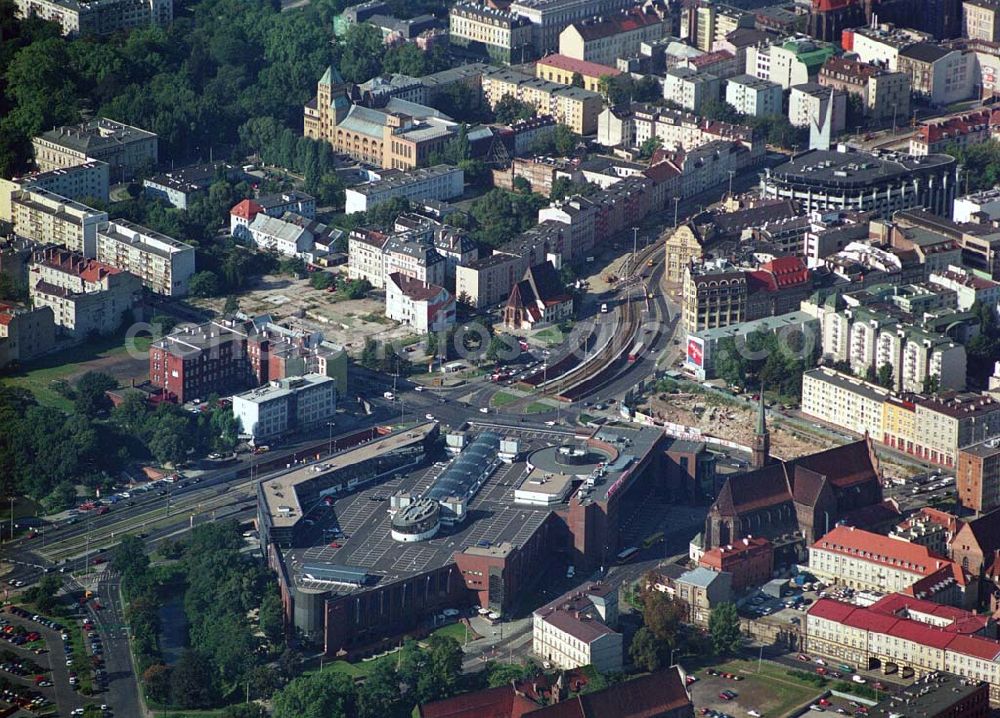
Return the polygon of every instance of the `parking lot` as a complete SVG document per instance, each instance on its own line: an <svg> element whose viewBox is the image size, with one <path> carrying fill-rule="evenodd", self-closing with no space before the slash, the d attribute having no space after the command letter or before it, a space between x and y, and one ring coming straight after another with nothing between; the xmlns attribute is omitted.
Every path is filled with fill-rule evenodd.
<svg viewBox="0 0 1000 718"><path fill-rule="evenodd" d="M699 679L690 686L697 715L732 716L736 718L749 715L771 717L782 716L798 706L819 700L823 690L804 683L790 676L787 669L769 662L732 661L714 668L696 671L695 676ZM717 671L720 675L711 675L710 671ZM732 698L724 697L728 691Z"/></svg>

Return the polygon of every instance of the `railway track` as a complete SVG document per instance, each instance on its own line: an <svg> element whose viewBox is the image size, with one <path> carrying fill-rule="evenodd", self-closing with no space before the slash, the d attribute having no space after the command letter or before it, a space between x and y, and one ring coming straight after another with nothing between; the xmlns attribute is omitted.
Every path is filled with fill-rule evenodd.
<svg viewBox="0 0 1000 718"><path fill-rule="evenodd" d="M546 388L546 392L559 400L568 402L574 401L594 389L593 380L599 378L604 372L618 364L637 340L641 326L641 312L638 302L630 297L625 306L624 315L616 333L606 345L591 358L567 376L553 382ZM658 245L654 243L637 253L635 266L644 267L656 253ZM630 277L623 279L625 287L637 282L643 287L642 301L648 306L648 285L643 277L635 273Z"/></svg>

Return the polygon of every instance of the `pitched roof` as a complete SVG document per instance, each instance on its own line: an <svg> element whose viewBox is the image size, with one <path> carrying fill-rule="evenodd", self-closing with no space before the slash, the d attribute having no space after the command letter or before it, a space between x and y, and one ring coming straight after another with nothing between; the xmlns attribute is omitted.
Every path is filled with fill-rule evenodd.
<svg viewBox="0 0 1000 718"><path fill-rule="evenodd" d="M253 200L245 199L235 205L230 212L231 214L246 220L252 220L256 215L265 210L262 206Z"/></svg>
<svg viewBox="0 0 1000 718"><path fill-rule="evenodd" d="M988 563L995 550L1000 549L1000 508L966 523L964 527L960 526L958 532L971 533Z"/></svg>
<svg viewBox="0 0 1000 718"><path fill-rule="evenodd" d="M537 709L537 704L516 692L512 684L459 695L446 699L418 706L416 713L422 718L516 718Z"/></svg>
<svg viewBox="0 0 1000 718"><path fill-rule="evenodd" d="M716 500L716 506L721 515L732 515L762 507L775 505L792 500L792 494L783 463L777 462L759 469L729 477L723 486Z"/></svg>
<svg viewBox="0 0 1000 718"><path fill-rule="evenodd" d="M878 479L878 473L868 441L864 439L798 458L791 462L797 468L804 467L824 476L837 488L844 488L861 483Z"/></svg>
<svg viewBox="0 0 1000 718"><path fill-rule="evenodd" d="M573 58L560 54L551 54L537 61L536 65L555 68L589 77L616 76L623 74L619 69L596 63Z"/></svg>
<svg viewBox="0 0 1000 718"><path fill-rule="evenodd" d="M811 547L817 549L847 556L908 571L924 576L931 575L952 562L948 559L935 554L925 546L846 526L838 526L817 540Z"/></svg>
<svg viewBox="0 0 1000 718"><path fill-rule="evenodd" d="M598 20L585 20L576 22L571 25L585 41L591 41L638 30L645 27L663 23L662 19L654 13L647 13L637 6L628 11Z"/></svg>
<svg viewBox="0 0 1000 718"><path fill-rule="evenodd" d="M682 681L679 670L675 667L613 685L603 690L579 696L539 709L531 714L532 718L653 718L684 707L691 706L691 699Z"/></svg>

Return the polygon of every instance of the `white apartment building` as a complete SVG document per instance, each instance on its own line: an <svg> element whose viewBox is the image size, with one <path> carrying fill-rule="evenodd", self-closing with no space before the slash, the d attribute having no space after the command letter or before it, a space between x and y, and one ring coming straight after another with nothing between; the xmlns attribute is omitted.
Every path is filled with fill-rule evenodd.
<svg viewBox="0 0 1000 718"><path fill-rule="evenodd" d="M847 110L847 93L812 82L792 86L789 97L789 106L788 117L791 124L798 127L820 126L827 116L829 102L833 102L830 132L835 135L845 129Z"/></svg>
<svg viewBox="0 0 1000 718"><path fill-rule="evenodd" d="M78 165L93 160L102 161L110 165L113 181L121 181L122 175L131 176L135 170L155 166L158 160L158 138L156 134L106 118L97 118L80 124L60 127L44 132L32 140L35 163L39 170L46 171Z"/></svg>
<svg viewBox="0 0 1000 718"><path fill-rule="evenodd" d="M385 284L385 262L383 256L383 250L388 240L385 234L372 230L361 229L352 231L348 238L348 276L352 279L365 279L375 288L383 288Z"/></svg>
<svg viewBox="0 0 1000 718"><path fill-rule="evenodd" d="M956 223L964 223L973 221L973 214L983 212L990 220L1000 218L1000 188L996 187L990 189L954 198L952 218Z"/></svg>
<svg viewBox="0 0 1000 718"><path fill-rule="evenodd" d="M444 331L456 322L456 307L455 298L443 287L423 282L395 272L386 276L386 295L385 314L387 318L406 324L421 334Z"/></svg>
<svg viewBox="0 0 1000 718"><path fill-rule="evenodd" d="M674 67L667 70L664 82L664 98L687 110L698 113L705 102L719 99L720 85L719 78L709 73L701 73L686 67Z"/></svg>
<svg viewBox="0 0 1000 718"><path fill-rule="evenodd" d="M957 298L957 308L961 311L969 311L975 302L993 308L995 313L1000 311L1000 283L981 276L962 267L951 265L947 269L930 273L929 281L955 293Z"/></svg>
<svg viewBox="0 0 1000 718"><path fill-rule="evenodd" d="M379 180L370 183L347 188L345 192L345 212L349 214L366 211L395 198L411 200L447 200L461 196L464 190L464 173L462 169L448 165L438 165L431 167L414 169L406 171L390 170L382 172Z"/></svg>
<svg viewBox="0 0 1000 718"><path fill-rule="evenodd" d="M532 652L544 661L564 670L590 665L600 672L617 672L621 670L623 658L622 635L616 630L618 619L617 588L603 584L590 584L563 595L533 613L532 636Z"/></svg>
<svg viewBox="0 0 1000 718"><path fill-rule="evenodd" d="M781 115L783 107L783 90L779 84L747 74L742 74L729 79L726 84L725 99L727 103L741 113L757 117Z"/></svg>
<svg viewBox="0 0 1000 718"><path fill-rule="evenodd" d="M821 367L803 372L801 407L803 413L832 425L862 435L866 433L875 438L881 438L883 431L883 404L890 394L889 390L828 368Z"/></svg>
<svg viewBox="0 0 1000 718"><path fill-rule="evenodd" d="M835 54L832 47L807 38L793 38L781 44L761 47L751 46L746 49L746 73L755 77L778 83L785 91L794 85L806 83L818 72L819 67L826 58Z"/></svg>
<svg viewBox="0 0 1000 718"><path fill-rule="evenodd" d="M97 232L97 259L110 265L129 272L139 278L144 286L152 292L166 296L185 296L188 291L188 281L195 272L195 250L192 246L160 233L124 220L117 220L100 225Z"/></svg>
<svg viewBox="0 0 1000 718"><path fill-rule="evenodd" d="M319 374L307 374L303 376L283 379L232 397L233 416L240 422L241 435L259 443L292 431L306 430L321 426L335 415L336 407L336 379Z"/></svg>
<svg viewBox="0 0 1000 718"><path fill-rule="evenodd" d="M535 52L539 56L558 50L560 33L573 22L600 15L609 14L633 6L631 0L519 0L509 5L509 12L523 18L527 18L532 24L532 42Z"/></svg>
<svg viewBox="0 0 1000 718"><path fill-rule="evenodd" d="M151 25L165 26L173 20L173 0L15 0L18 14L21 18L36 17L59 24L63 35L71 36L84 35L106 35L116 32Z"/></svg>
<svg viewBox="0 0 1000 718"><path fill-rule="evenodd" d="M31 188L39 188L76 201L87 199L96 199L107 202L109 197L109 167L107 163L94 160L79 165L42 172L34 172L12 180L0 179L0 218L10 219L9 196L13 191Z"/></svg>
<svg viewBox="0 0 1000 718"><path fill-rule="evenodd" d="M395 272L418 281L439 286L444 286L447 274L447 261L436 249L431 241L411 238L406 233L388 238L383 250L383 280Z"/></svg>
<svg viewBox="0 0 1000 718"><path fill-rule="evenodd" d="M948 592L946 584L950 581L957 587L964 584L961 568L946 558L933 553L925 546L898 540L887 536L857 529L851 526L838 526L809 546L809 572L827 583L835 583L861 591L877 591L883 593L903 592L930 576L940 577L940 584L937 588L938 599Z"/></svg>
<svg viewBox="0 0 1000 718"><path fill-rule="evenodd" d="M97 233L99 226L107 222L107 213L93 209L82 204L40 188L31 188L12 192L10 201L12 223L17 234L44 243L55 243L88 258L95 258L97 249Z"/></svg>
<svg viewBox="0 0 1000 718"><path fill-rule="evenodd" d="M898 61L900 51L916 43L934 40L930 35L913 29L897 28L889 24L883 24L876 27L864 27L856 28L851 31L852 41L850 50L856 54L861 62L872 65L885 68L892 72L898 71Z"/></svg>

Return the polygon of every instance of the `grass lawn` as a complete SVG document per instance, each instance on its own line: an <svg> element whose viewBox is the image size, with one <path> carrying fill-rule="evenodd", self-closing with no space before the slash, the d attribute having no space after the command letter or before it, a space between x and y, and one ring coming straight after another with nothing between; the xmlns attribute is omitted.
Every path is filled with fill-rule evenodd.
<svg viewBox="0 0 1000 718"><path fill-rule="evenodd" d="M203 710L185 710L173 711L162 709L158 709L154 711L156 718L222 718L225 714L226 708ZM154 704L150 704L151 710Z"/></svg>
<svg viewBox="0 0 1000 718"><path fill-rule="evenodd" d="M540 402L533 402L526 407L525 412L528 414L541 413L550 411L556 407Z"/></svg>
<svg viewBox="0 0 1000 718"><path fill-rule="evenodd" d="M323 673L343 673L352 678L366 677L372 673L378 664L385 662L394 662L398 660L398 651L382 657L367 661L350 662L343 660L339 660L323 663ZM461 645L465 639L465 626L460 623L452 623L435 630L430 634L455 638ZM313 673L317 671L306 671L306 673Z"/></svg>
<svg viewBox="0 0 1000 718"><path fill-rule="evenodd" d="M491 401L492 406L498 408L517 401L520 397L510 393L501 391L496 393L492 398Z"/></svg>
<svg viewBox="0 0 1000 718"><path fill-rule="evenodd" d="M42 357L36 361L29 362L19 371L0 380L6 385L23 388L32 392L40 404L68 411L72 409L72 402L54 390L52 383L81 372L81 363L101 359L112 359L126 356L126 348L121 337L110 337ZM146 352L153 340L148 335L134 338L136 351Z"/></svg>
<svg viewBox="0 0 1000 718"><path fill-rule="evenodd" d="M545 343L550 346L560 344L564 339L564 335L558 326L553 326L540 330L533 335L534 338Z"/></svg>
<svg viewBox="0 0 1000 718"><path fill-rule="evenodd" d="M732 688L742 694L752 687L762 689L763 698L759 704L758 710L769 716L783 716L796 707L812 699L821 693L822 689L790 676L787 668L767 662L762 662L758 673L758 663L751 661L735 660L716 667L721 671L742 674L747 678L740 682L733 682Z"/></svg>

